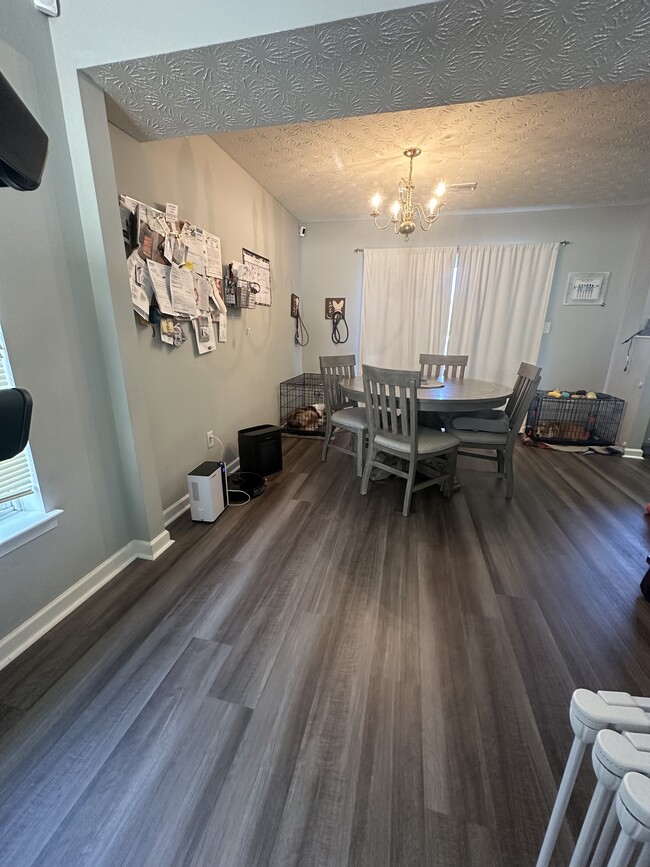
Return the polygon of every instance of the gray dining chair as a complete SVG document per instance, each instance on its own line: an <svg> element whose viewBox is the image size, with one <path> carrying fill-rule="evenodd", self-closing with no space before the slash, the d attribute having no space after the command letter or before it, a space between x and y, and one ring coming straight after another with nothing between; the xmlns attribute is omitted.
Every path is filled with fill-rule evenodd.
<svg viewBox="0 0 650 867"><path fill-rule="evenodd" d="M406 486L402 514L408 517L412 493L432 485L439 485L445 497L452 497L459 440L455 435L418 426L417 421L417 392L421 379L419 371L392 370L363 365L363 378L369 437L368 449L361 486L361 495L367 494L371 471L374 467L406 479ZM379 460L379 453L393 456L408 462L408 469L404 472L401 463L394 465ZM424 481L414 483L417 471L426 477Z"/></svg>
<svg viewBox="0 0 650 867"><path fill-rule="evenodd" d="M464 380L465 370L469 359L468 355L423 354L419 356L420 371L422 379L427 380L436 379L441 375L443 370L445 378Z"/></svg>
<svg viewBox="0 0 650 867"><path fill-rule="evenodd" d="M320 368L323 381L326 416L325 438L322 453L322 461L326 461L329 448L356 456L357 462L357 476L362 477L366 435L368 428L365 408L359 407L345 396L340 385L340 378L355 377L356 358L353 354L342 356L320 356ZM336 428L352 433L355 437L355 450L331 442L333 434Z"/></svg>
<svg viewBox="0 0 650 867"><path fill-rule="evenodd" d="M458 454L497 462L497 477L506 479L506 498L511 500L514 490L513 457L515 444L524 419L541 380L541 368L527 363L522 363L519 368L517 380L504 410L488 410L459 414L449 421L449 430L460 440L461 448ZM474 451L465 451L462 447L480 451L494 451L496 455L480 454Z"/></svg>
<svg viewBox="0 0 650 867"><path fill-rule="evenodd" d="M441 376L443 369L445 379L454 379L463 380L469 356L463 355L427 354L423 353L419 356L420 371L422 380L435 380ZM442 414L430 411L421 411L419 415L419 423L424 426L438 430L447 426L449 414Z"/></svg>

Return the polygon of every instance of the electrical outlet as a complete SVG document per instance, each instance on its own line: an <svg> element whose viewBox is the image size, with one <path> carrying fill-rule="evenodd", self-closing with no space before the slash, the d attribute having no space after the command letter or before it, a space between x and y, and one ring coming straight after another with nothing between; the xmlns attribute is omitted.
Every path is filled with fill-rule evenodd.
<svg viewBox="0 0 650 867"><path fill-rule="evenodd" d="M331 320L336 312L340 313L345 319L345 298L337 298L325 298L325 319Z"/></svg>
<svg viewBox="0 0 650 867"><path fill-rule="evenodd" d="M209 431L206 435L207 441L207 446L208 448L212 448L215 444L216 443L216 439L213 431Z"/></svg>
<svg viewBox="0 0 650 867"><path fill-rule="evenodd" d="M543 333L548 335L551 331L551 322L547 320L544 324L543 329Z"/></svg>

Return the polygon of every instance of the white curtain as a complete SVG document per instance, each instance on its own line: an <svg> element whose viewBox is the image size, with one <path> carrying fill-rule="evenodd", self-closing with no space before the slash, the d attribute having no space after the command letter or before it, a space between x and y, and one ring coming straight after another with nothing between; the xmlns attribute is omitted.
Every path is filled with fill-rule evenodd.
<svg viewBox="0 0 650 867"><path fill-rule="evenodd" d="M469 359L466 377L508 384L515 380L519 364L523 361L535 364L538 356L559 245L555 243L460 247L448 352L452 354L468 354Z"/></svg>
<svg viewBox="0 0 650 867"><path fill-rule="evenodd" d="M372 249L364 251L363 299L361 319L360 362L396 369L418 369L419 353L439 353L443 351L448 325L454 262L456 255L456 247Z"/></svg>

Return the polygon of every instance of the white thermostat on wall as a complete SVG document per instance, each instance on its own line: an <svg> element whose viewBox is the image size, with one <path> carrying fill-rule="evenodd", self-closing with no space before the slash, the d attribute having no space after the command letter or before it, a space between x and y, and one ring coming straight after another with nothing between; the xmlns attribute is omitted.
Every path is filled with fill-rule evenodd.
<svg viewBox="0 0 650 867"><path fill-rule="evenodd" d="M36 9L51 17L57 17L59 14L59 7L58 0L34 0L34 5Z"/></svg>

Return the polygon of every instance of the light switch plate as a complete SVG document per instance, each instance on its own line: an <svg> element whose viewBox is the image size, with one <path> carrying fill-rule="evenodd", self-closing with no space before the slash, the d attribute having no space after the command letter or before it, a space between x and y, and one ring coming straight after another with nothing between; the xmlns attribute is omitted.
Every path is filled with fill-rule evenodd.
<svg viewBox="0 0 650 867"><path fill-rule="evenodd" d="M544 321L543 332L545 334L549 334L551 330L551 323L550 321L546 321L545 323Z"/></svg>
<svg viewBox="0 0 650 867"><path fill-rule="evenodd" d="M36 9L51 17L57 17L59 14L59 7L58 0L34 0L34 5Z"/></svg>

